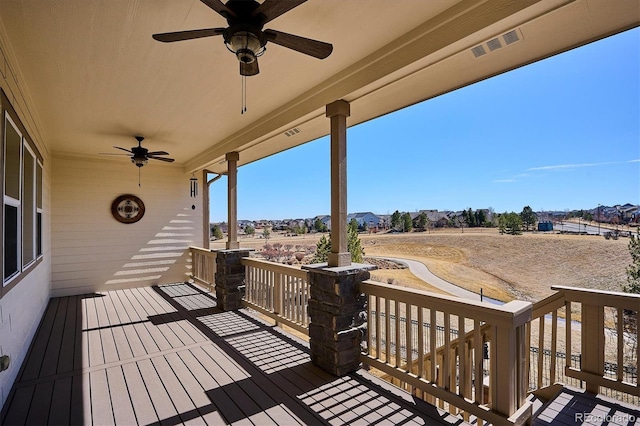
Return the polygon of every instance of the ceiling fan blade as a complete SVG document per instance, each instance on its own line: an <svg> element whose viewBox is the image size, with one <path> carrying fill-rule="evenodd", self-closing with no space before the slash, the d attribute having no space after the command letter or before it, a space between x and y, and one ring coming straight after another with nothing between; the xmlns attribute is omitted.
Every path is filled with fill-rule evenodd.
<svg viewBox="0 0 640 426"><path fill-rule="evenodd" d="M226 28L211 28L207 29L202 29L173 32L154 34L152 36L155 40L166 43L200 38L213 36L222 35L225 29Z"/></svg>
<svg viewBox="0 0 640 426"><path fill-rule="evenodd" d="M102 152L97 154L102 155L120 156L131 156L130 154L118 153L108 153Z"/></svg>
<svg viewBox="0 0 640 426"><path fill-rule="evenodd" d="M331 44L290 34L270 29L265 31L268 41L269 41L287 48L321 59L328 57L332 53L333 47Z"/></svg>
<svg viewBox="0 0 640 426"><path fill-rule="evenodd" d="M114 148L122 150L127 152L131 154L133 154L133 152L127 149L121 147L115 146L114 147Z"/></svg>
<svg viewBox="0 0 640 426"><path fill-rule="evenodd" d="M235 17L236 13L219 0L201 0L203 3L226 19L230 17Z"/></svg>
<svg viewBox="0 0 640 426"><path fill-rule="evenodd" d="M257 59L252 62L253 63L247 64L248 63L239 62L240 66L240 75L246 76L250 76L257 75L259 72L259 68Z"/></svg>
<svg viewBox="0 0 640 426"><path fill-rule="evenodd" d="M266 0L253 12L253 16L257 16L261 14L263 17L263 24L268 22L289 11L303 3L307 0L289 0L285 1L277 0Z"/></svg>
<svg viewBox="0 0 640 426"><path fill-rule="evenodd" d="M167 152L163 151L156 151L152 152L148 152L147 154L148 156L165 155L171 155Z"/></svg>
<svg viewBox="0 0 640 426"><path fill-rule="evenodd" d="M163 161L168 162L173 162L176 161L172 158L156 157L152 155L148 155L148 158L151 159Z"/></svg>

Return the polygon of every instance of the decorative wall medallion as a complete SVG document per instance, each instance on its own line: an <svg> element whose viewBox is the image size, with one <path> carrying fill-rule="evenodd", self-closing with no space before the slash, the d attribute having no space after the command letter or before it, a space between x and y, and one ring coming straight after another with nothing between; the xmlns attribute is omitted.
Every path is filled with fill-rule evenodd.
<svg viewBox="0 0 640 426"><path fill-rule="evenodd" d="M143 216L145 212L145 206L141 199L131 194L126 194L118 197L114 200L111 206L111 210L113 217L121 223L130 224L139 221Z"/></svg>

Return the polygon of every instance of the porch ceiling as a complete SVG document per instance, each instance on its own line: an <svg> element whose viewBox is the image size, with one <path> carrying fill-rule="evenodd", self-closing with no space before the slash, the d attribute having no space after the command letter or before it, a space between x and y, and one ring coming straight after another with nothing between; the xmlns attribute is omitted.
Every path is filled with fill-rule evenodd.
<svg viewBox="0 0 640 426"><path fill-rule="evenodd" d="M451 90L640 24L640 4L635 0L513 0L401 0L310 0L269 23L266 27L332 43L335 51L322 62L270 43L260 62L260 75L247 78L247 112L241 116L241 81L235 56L225 49L221 36L169 44L154 41L150 34L188 29L226 26L224 19L198 0L24 0L0 2L0 30L7 56L17 63L18 84L32 103L31 113L40 125L33 137L45 141L51 151L86 156L113 151L112 145L133 146L135 133L144 135L151 150L166 150L190 172L204 167L217 172L225 171L224 153L239 150L241 165L326 135L330 125L324 117L324 105L339 98L352 102L351 126ZM497 36L503 46L482 56L476 59L470 49ZM507 46L501 36L514 29L520 40ZM301 132L289 137L284 132L296 126Z"/></svg>

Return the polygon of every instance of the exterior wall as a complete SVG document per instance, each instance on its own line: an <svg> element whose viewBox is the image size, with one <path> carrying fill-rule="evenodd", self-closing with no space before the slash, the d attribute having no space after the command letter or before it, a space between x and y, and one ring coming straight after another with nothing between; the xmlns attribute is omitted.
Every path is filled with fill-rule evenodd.
<svg viewBox="0 0 640 426"><path fill-rule="evenodd" d="M79 294L115 289L185 281L188 277L190 264L188 249L190 245L202 245L202 197L190 198L189 177L180 166L151 161L141 169L141 186L138 186L138 170L126 157L108 158L86 158L57 155L53 159L52 221L52 296ZM111 205L114 199L123 194L132 194L140 198L145 206L145 213L140 221L130 224L123 224L114 219L111 213Z"/></svg>
<svg viewBox="0 0 640 426"><path fill-rule="evenodd" d="M0 285L0 355L8 355L10 359L10 368L0 373L0 407L4 404L39 325L50 296L51 254L51 160L49 150L42 138L34 118L38 115L29 107L27 89L20 84L21 80L9 49L4 42L4 35L0 27L0 87L6 94L19 119L43 158L43 219L42 232L43 256L39 262L15 284L4 288Z"/></svg>

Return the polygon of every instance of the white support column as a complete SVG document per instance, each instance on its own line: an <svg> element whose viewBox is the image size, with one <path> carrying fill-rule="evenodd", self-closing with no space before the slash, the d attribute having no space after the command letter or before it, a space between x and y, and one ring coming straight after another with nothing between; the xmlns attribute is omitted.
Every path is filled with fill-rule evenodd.
<svg viewBox="0 0 640 426"><path fill-rule="evenodd" d="M209 205L210 201L208 179L208 172L203 169L202 174L203 189L202 198L203 207L202 205L203 217L203 243L202 247L208 249L210 248L210 209Z"/></svg>
<svg viewBox="0 0 640 426"><path fill-rule="evenodd" d="M347 127L346 120L350 113L350 104L343 100L338 100L326 106L326 116L330 118L331 126L331 239L332 245L331 252L328 256L328 267L335 267L347 266L351 265L351 256L347 249L347 166L346 143L346 131Z"/></svg>
<svg viewBox="0 0 640 426"><path fill-rule="evenodd" d="M237 162L239 159L239 152L230 152L226 154L228 170L228 240L226 247L228 250L239 249L237 229Z"/></svg>

